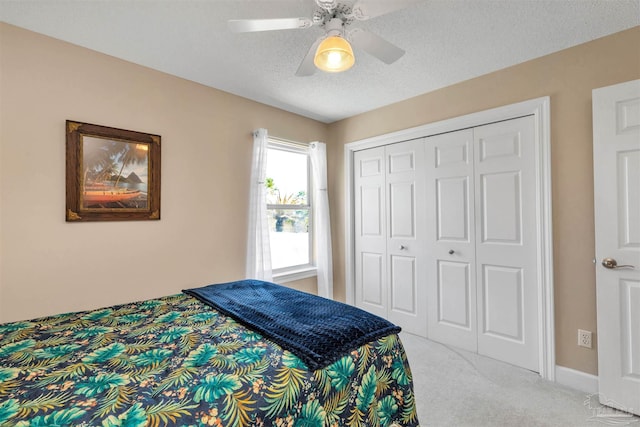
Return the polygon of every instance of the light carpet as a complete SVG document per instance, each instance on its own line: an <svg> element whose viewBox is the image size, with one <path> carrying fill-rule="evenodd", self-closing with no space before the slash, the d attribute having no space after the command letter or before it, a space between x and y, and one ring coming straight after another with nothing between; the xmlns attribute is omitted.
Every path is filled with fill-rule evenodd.
<svg viewBox="0 0 640 427"><path fill-rule="evenodd" d="M408 356L413 376L419 420L422 427L429 426L439 427L532 426L584 426L625 425L640 427L640 419L600 406L596 395L575 390L543 379L536 373L469 352L450 347L402 332L400 336Z"/></svg>

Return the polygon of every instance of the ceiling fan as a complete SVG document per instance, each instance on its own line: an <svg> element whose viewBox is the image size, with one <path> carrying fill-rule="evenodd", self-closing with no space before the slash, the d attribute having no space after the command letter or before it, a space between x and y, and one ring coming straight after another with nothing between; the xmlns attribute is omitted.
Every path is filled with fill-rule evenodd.
<svg viewBox="0 0 640 427"><path fill-rule="evenodd" d="M240 33L290 29L306 29L316 25L326 32L314 42L300 64L296 72L296 76L307 76L315 73L316 67L329 72L345 71L353 65L355 58L350 43L354 46L365 51L389 65L404 55L405 51L377 35L361 28L349 28L354 21L363 21L401 9L420 0L357 0L353 5L335 0L314 0L317 6L311 18L253 19L229 20L228 24L231 31Z"/></svg>

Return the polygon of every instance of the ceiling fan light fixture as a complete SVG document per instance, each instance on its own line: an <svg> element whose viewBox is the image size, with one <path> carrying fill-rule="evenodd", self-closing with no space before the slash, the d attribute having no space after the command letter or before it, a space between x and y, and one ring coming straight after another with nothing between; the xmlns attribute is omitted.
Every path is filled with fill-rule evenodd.
<svg viewBox="0 0 640 427"><path fill-rule="evenodd" d="M314 59L315 66L321 70L328 72L341 72L349 69L355 64L355 58L351 46L347 40L339 36L329 36L322 41L318 47Z"/></svg>

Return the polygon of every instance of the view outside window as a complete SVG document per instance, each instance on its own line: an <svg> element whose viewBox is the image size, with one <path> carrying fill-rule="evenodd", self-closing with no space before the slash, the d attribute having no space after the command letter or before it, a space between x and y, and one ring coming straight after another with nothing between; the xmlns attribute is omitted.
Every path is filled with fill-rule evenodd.
<svg viewBox="0 0 640 427"><path fill-rule="evenodd" d="M267 196L272 264L273 271L311 264L310 251L310 228L309 173L309 159L307 153L286 148L273 147L268 149L266 178Z"/></svg>

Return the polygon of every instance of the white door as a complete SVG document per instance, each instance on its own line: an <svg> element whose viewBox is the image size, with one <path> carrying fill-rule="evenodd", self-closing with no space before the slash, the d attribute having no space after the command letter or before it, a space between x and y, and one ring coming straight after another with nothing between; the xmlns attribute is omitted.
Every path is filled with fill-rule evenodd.
<svg viewBox="0 0 640 427"><path fill-rule="evenodd" d="M428 205L426 209L427 231L428 238L426 244L427 251L428 311L428 335L430 339L475 352L477 351L475 248L473 141L473 129L468 129L426 138L425 151L427 194Z"/></svg>
<svg viewBox="0 0 640 427"><path fill-rule="evenodd" d="M530 116L426 138L428 251L429 337L433 339L535 371L539 371L537 241L534 118Z"/></svg>
<svg viewBox="0 0 640 427"><path fill-rule="evenodd" d="M539 368L538 304L537 243L537 199L535 159L535 124L533 116L529 116L474 128L474 135L476 262L476 270L478 322L478 353L538 372Z"/></svg>
<svg viewBox="0 0 640 427"><path fill-rule="evenodd" d="M426 305L426 293L424 251L425 198L424 191L424 149L422 139L386 146L387 221L388 227L387 254L388 266L387 274L389 286L389 300L388 320L402 327L404 331L425 337L427 332Z"/></svg>
<svg viewBox="0 0 640 427"><path fill-rule="evenodd" d="M381 317L387 318L388 295L386 280L387 276L386 257L387 234L386 227L386 198L385 147L380 147L354 152L354 189L355 235L355 293L357 306Z"/></svg>
<svg viewBox="0 0 640 427"><path fill-rule="evenodd" d="M354 152L355 271L356 305L372 313L385 318L402 327L404 331L426 337L426 289L424 277L424 246L423 242L425 198L424 193L423 141L417 140Z"/></svg>
<svg viewBox="0 0 640 427"><path fill-rule="evenodd" d="M596 264L599 390L601 403L640 415L640 80L593 90L595 235L596 239Z"/></svg>

